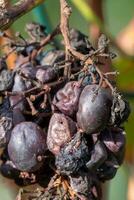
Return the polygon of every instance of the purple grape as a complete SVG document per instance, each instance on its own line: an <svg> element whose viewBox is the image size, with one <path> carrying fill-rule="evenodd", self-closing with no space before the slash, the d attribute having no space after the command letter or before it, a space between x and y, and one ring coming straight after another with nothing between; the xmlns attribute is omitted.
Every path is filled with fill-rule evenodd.
<svg viewBox="0 0 134 200"><path fill-rule="evenodd" d="M124 159L125 149L126 144L125 131L121 128L111 128L103 130L100 134L100 139L105 145L110 152L114 155L117 160L118 165L121 165Z"/></svg>
<svg viewBox="0 0 134 200"><path fill-rule="evenodd" d="M18 92L25 91L26 90L26 86L25 83L19 74L16 73L15 77L14 78L14 84L12 90L14 92Z"/></svg>
<svg viewBox="0 0 134 200"><path fill-rule="evenodd" d="M42 160L38 160L38 156L43 156L47 148L46 145L46 135L35 123L31 122L21 122L20 124L16 125L12 131L10 140L8 146L8 152L10 159L19 171L34 171L38 170L43 163Z"/></svg>
<svg viewBox="0 0 134 200"><path fill-rule="evenodd" d="M106 148L102 142L98 140L99 141L95 142L94 146L91 152L91 155L90 160L86 163L86 167L89 168L87 169L91 171L96 169L102 165L105 161L106 160L108 155L107 154Z"/></svg>
<svg viewBox="0 0 134 200"><path fill-rule="evenodd" d="M48 68L43 67L38 69L36 73L36 79L40 81L42 83L46 83L55 79L57 75L56 71L54 70L55 69L49 66L46 67Z"/></svg>
<svg viewBox="0 0 134 200"><path fill-rule="evenodd" d="M80 93L81 95L82 88L80 84L80 82L74 81L70 82L68 82L64 87L64 88L58 91L55 96L53 100L53 108L54 110L58 110L66 115L70 116L74 116L76 113L78 109L78 104Z"/></svg>
<svg viewBox="0 0 134 200"><path fill-rule="evenodd" d="M112 102L112 96L109 89L107 88L99 88L98 94L95 94L95 92L98 86L96 85L89 85L85 87L82 92L79 99L79 106L77 114L77 121L78 125L82 130L88 134L90 134L98 132L103 129L104 129L110 118L110 114Z"/></svg>
<svg viewBox="0 0 134 200"><path fill-rule="evenodd" d="M15 109L19 109L20 111L24 111L25 109L25 101L23 95L16 94L18 95L10 96L9 98L11 107L13 107Z"/></svg>
<svg viewBox="0 0 134 200"><path fill-rule="evenodd" d="M11 161L6 161L6 162L1 164L0 169L1 174L6 177L9 178L14 179L19 178L20 171L16 169L13 165L12 163L11 165Z"/></svg>
<svg viewBox="0 0 134 200"><path fill-rule="evenodd" d="M34 67L34 65L33 67L30 63L21 67L20 71L24 77L26 77L30 79L35 79L36 77L36 73L38 69L39 66Z"/></svg>

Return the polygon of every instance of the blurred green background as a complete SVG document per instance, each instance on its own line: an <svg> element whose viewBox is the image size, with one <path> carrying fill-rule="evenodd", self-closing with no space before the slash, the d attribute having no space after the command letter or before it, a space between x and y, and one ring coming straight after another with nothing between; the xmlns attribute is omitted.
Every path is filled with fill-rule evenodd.
<svg viewBox="0 0 134 200"><path fill-rule="evenodd" d="M108 34L113 37L113 38L117 43L125 52L127 56L122 56L118 50L119 56L112 62L114 70L120 71L120 75L117 77L117 81L119 89L124 92L124 94L130 102L132 112L128 121L125 125L127 134L127 147L126 158L124 166L120 169L115 178L104 186L105 193L104 200L134 200L134 194L132 197L131 190L132 186L134 190L134 177L133 179L134 170L133 166L134 162L134 125L133 127L134 119L134 56L134 22L134 0L104 0L100 2L102 7L101 10L103 14L101 25L104 29L108 30ZM22 33L26 36L24 29L25 24L32 21L36 21L45 24L47 27L48 32L51 32L55 26L59 23L60 17L60 11L59 0L45 0L43 4L29 13L22 17L14 23L11 27L13 31L18 31ZM84 33L90 36L91 33L90 28L93 27L96 20L92 12L91 7L95 13L94 7L92 4L96 3L96 8L99 1L95 0L91 1L92 0L69 0L73 12L71 16L70 22L70 26L78 29ZM8 182L4 177L0 177L1 184L0 185L0 200L14 200L18 189L17 187L15 188L12 181ZM13 2L18 2L16 1L10 1Z"/></svg>

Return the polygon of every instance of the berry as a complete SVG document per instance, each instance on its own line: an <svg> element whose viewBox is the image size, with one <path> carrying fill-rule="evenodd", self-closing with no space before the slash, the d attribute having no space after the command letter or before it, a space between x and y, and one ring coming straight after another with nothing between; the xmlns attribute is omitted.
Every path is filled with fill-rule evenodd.
<svg viewBox="0 0 134 200"><path fill-rule="evenodd" d="M23 95L19 94L18 95L10 96L9 99L11 107L15 108L13 109L18 109L22 111L25 110L25 101Z"/></svg>
<svg viewBox="0 0 134 200"><path fill-rule="evenodd" d="M60 150L60 148L66 144L68 142L69 142L76 131L76 125L74 121L70 118L66 116L63 114L58 113L54 113L50 120L49 125L47 139L47 145L49 150L54 154L58 154Z"/></svg>
<svg viewBox="0 0 134 200"><path fill-rule="evenodd" d="M80 96L79 103L78 111L77 114L77 118L78 126L84 131L88 134L90 134L98 132L104 128L108 122L110 118L110 113L112 102L112 97L109 89L100 87L97 94L95 94L95 92L98 86L96 85L87 85L83 90Z"/></svg>
<svg viewBox="0 0 134 200"><path fill-rule="evenodd" d="M80 94L82 90L82 88L80 84L80 82L74 81L70 82L68 82L62 89L57 92L53 100L53 108L54 110L58 110L66 115L70 116L74 116L76 113L78 109L78 103Z"/></svg>
<svg viewBox="0 0 134 200"><path fill-rule="evenodd" d="M89 153L85 138L83 137L82 133L76 133L75 135L70 142L66 143L63 148L61 148L60 152L57 156L56 154L56 159L55 163L58 170L63 174L69 175L73 173L77 173L80 169L80 168L85 167L86 163L89 159Z"/></svg>
<svg viewBox="0 0 134 200"><path fill-rule="evenodd" d="M107 148L115 157L117 161L118 165L121 165L124 159L125 147L126 143L125 132L123 129L119 128L109 128L111 129L106 129L101 132L100 135L100 140L104 143Z"/></svg>
<svg viewBox="0 0 134 200"><path fill-rule="evenodd" d="M84 54L88 54L94 51L94 49L90 42L88 41L88 37L82 33L80 31L73 28L70 30L70 37L71 45L78 51Z"/></svg>
<svg viewBox="0 0 134 200"><path fill-rule="evenodd" d="M56 64L65 60L65 52L62 50L51 50L46 53L45 54L41 60L40 63L41 61L41 66L47 65L50 66L48 65L53 66Z"/></svg>
<svg viewBox="0 0 134 200"><path fill-rule="evenodd" d="M9 140L11 133L11 131L13 124L12 118L6 117L1 117L0 120L0 147L5 147L7 144Z"/></svg>
<svg viewBox="0 0 134 200"><path fill-rule="evenodd" d="M98 168L96 172L98 177L100 181L105 182L103 181L111 180L116 174L118 168L113 166L110 166L105 163L99 168ZM109 161L110 163L110 160Z"/></svg>
<svg viewBox="0 0 134 200"><path fill-rule="evenodd" d="M70 185L74 192L76 192L79 196L80 194L81 199L83 197L89 197L90 189L90 183L91 181L88 173L86 172L80 171L77 173L73 174L69 176L70 181Z"/></svg>
<svg viewBox="0 0 134 200"><path fill-rule="evenodd" d="M119 126L127 120L130 114L130 108L129 104L122 96L117 93L114 94L113 102L111 110L111 113L110 124L115 126Z"/></svg>
<svg viewBox="0 0 134 200"><path fill-rule="evenodd" d="M36 73L36 79L40 81L42 83L46 83L55 79L57 75L56 71L54 70L55 69L49 66L45 67L47 68L43 67L38 69Z"/></svg>
<svg viewBox="0 0 134 200"><path fill-rule="evenodd" d="M19 174L20 174L19 170L16 169L11 162L12 161L6 161L6 162L1 164L0 169L1 174L6 177L9 178L14 179L19 178Z"/></svg>
<svg viewBox="0 0 134 200"><path fill-rule="evenodd" d="M8 152L10 159L19 171L35 171L40 168L40 167L42 164L42 160L39 160L38 157L44 155L45 152L47 148L46 147L46 136L45 134L35 123L31 122L21 122L20 124L16 125L12 131L10 140L8 146Z"/></svg>
<svg viewBox="0 0 134 200"><path fill-rule="evenodd" d="M23 91L27 88L26 87L25 83L19 74L16 74L14 78L14 84L12 90L12 91L16 92L14 91Z"/></svg>
<svg viewBox="0 0 134 200"><path fill-rule="evenodd" d="M35 79L36 78L36 74L38 67L39 66L33 67L29 62L28 64L21 67L20 71L23 76L30 79Z"/></svg>
<svg viewBox="0 0 134 200"><path fill-rule="evenodd" d="M14 75L11 71L4 69L0 72L0 91L2 91L7 90L11 88L13 84L13 77Z"/></svg>

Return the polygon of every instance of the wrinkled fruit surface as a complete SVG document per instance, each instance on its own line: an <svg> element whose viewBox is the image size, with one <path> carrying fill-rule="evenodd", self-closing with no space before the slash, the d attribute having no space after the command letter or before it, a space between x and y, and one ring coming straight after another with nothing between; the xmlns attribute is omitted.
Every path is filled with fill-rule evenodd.
<svg viewBox="0 0 134 200"><path fill-rule="evenodd" d="M65 145L68 141L69 142L76 131L76 124L72 119L67 116L66 116L63 114L58 113L54 113L50 120L49 125L47 138L47 142L48 148L52 153L57 154L59 153L61 147Z"/></svg>

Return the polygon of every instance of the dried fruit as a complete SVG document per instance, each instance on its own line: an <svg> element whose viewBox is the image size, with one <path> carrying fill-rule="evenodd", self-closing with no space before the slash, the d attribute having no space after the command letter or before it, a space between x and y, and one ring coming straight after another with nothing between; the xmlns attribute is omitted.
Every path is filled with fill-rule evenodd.
<svg viewBox="0 0 134 200"><path fill-rule="evenodd" d="M86 141L84 138L82 133L76 133L75 135L70 142L66 143L63 148L61 148L60 152L57 156L56 154L56 166L59 171L64 174L69 175L73 173L77 173L80 169L81 168L86 166L86 163L89 159L89 152L87 144L86 146Z"/></svg>
<svg viewBox="0 0 134 200"><path fill-rule="evenodd" d="M0 91L2 91L7 90L11 88L13 84L13 77L14 75L11 71L4 69L0 72Z"/></svg>
<svg viewBox="0 0 134 200"><path fill-rule="evenodd" d="M111 115L110 124L115 126L119 126L127 120L130 114L130 108L129 104L122 96L117 93L114 94L113 103L111 109Z"/></svg>
<svg viewBox="0 0 134 200"><path fill-rule="evenodd" d="M6 147L6 146L8 143L10 137L13 124L13 122L12 118L6 117L0 117L0 147Z"/></svg>
<svg viewBox="0 0 134 200"><path fill-rule="evenodd" d="M70 30L70 37L71 45L78 51L84 54L88 54L94 51L94 49L90 42L89 41L87 36L80 32L80 31L73 28Z"/></svg>
<svg viewBox="0 0 134 200"><path fill-rule="evenodd" d="M74 116L76 113L78 109L78 103L80 94L82 90L82 88L80 82L74 81L70 82L68 82L64 87L64 88L58 91L55 96L53 102L53 110L58 110L65 114L66 115L70 116Z"/></svg>
<svg viewBox="0 0 134 200"><path fill-rule="evenodd" d="M54 113L50 120L49 125L47 139L47 145L49 150L54 154L58 154L60 150L60 148L64 146L66 143L70 141L73 136L76 132L76 124L72 119L67 116L66 116L63 114L58 113Z"/></svg>
<svg viewBox="0 0 134 200"><path fill-rule="evenodd" d="M38 69L36 73L36 79L40 81L42 83L46 83L50 81L51 81L56 78L57 74L55 70L50 66L48 66L44 67L46 66L43 67Z"/></svg>
<svg viewBox="0 0 134 200"><path fill-rule="evenodd" d="M65 60L65 52L61 50L51 50L47 52L45 52L45 54L41 60L40 63L41 61L41 66L47 65L50 66L54 66L56 64L61 62Z"/></svg>
<svg viewBox="0 0 134 200"><path fill-rule="evenodd" d="M15 64L15 69L9 70L6 63L8 56L7 54L0 58L0 147L4 148L1 154L1 160L0 171L4 176L14 179L16 183L21 185L30 184L36 181L45 187L44 191L36 190L33 198L33 193L27 198L36 200L43 199L64 199L101 200L101 183L114 177L124 158L126 138L124 129L119 126L127 120L130 113L130 108L128 102L116 90L115 85L113 86L109 75L117 73L111 72L106 73L102 72L99 66L105 64L106 58L110 61L115 55L109 51L108 45L109 41L104 34L99 38L97 50L94 48L86 35L75 29L70 29L68 20L71 10L66 0L61 0L61 23L53 32L48 35L45 31L45 27L37 23L31 23L26 26L26 31L29 37L26 40L20 33L16 33L15 40L5 32L0 34L8 40L11 51L9 54L16 51L17 57ZM64 50L57 48L54 37L58 34L62 34L64 41ZM44 45L49 45L46 49ZM21 194L17 196L21 199Z"/></svg>
<svg viewBox="0 0 134 200"><path fill-rule="evenodd" d="M85 199L89 199L89 198L91 183L90 177L88 173L87 172L79 171L78 173L70 175L69 177L70 181L70 185L74 192L76 192L76 194L82 198L83 197Z"/></svg>

